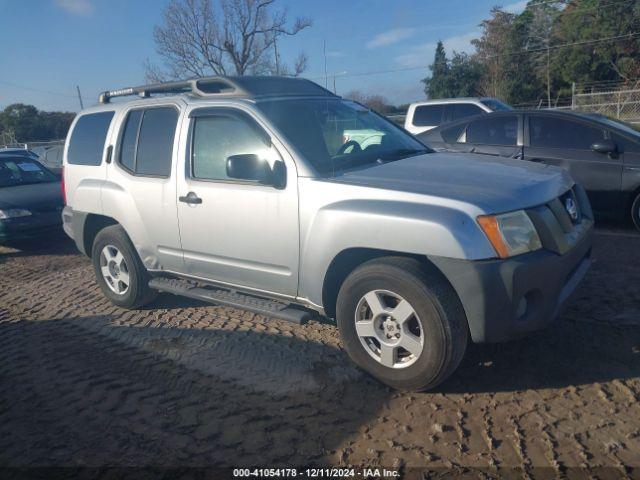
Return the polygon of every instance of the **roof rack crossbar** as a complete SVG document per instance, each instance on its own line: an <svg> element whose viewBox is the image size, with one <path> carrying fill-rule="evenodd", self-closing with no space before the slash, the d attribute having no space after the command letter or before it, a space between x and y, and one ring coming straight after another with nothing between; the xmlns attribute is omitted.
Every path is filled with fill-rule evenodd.
<svg viewBox="0 0 640 480"><path fill-rule="evenodd" d="M147 99L151 94L161 94L192 93L201 96L229 96L227 95L242 96L247 94L237 83L226 77L214 77L204 77L179 81L167 82L134 87L128 87L102 92L99 97L99 103L109 103L111 98L126 96L137 95Z"/></svg>

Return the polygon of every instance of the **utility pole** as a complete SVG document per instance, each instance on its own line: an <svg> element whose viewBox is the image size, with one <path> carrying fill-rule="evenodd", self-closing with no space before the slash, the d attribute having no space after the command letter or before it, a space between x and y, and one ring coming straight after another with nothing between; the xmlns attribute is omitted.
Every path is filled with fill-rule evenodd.
<svg viewBox="0 0 640 480"><path fill-rule="evenodd" d="M328 84L327 65L326 46L326 40L323 39L323 45L324 65L324 70L325 76L324 74L325 80L325 88L329 89L328 88Z"/></svg>
<svg viewBox="0 0 640 480"><path fill-rule="evenodd" d="M83 102L81 94L79 87L80 86L76 86L77 92L78 97L80 105L80 109L82 110L84 109L83 104Z"/></svg>

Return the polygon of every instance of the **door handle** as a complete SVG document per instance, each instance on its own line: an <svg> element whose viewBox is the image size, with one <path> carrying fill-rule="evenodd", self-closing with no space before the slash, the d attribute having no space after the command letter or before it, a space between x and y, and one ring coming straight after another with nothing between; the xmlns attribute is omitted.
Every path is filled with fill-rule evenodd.
<svg viewBox="0 0 640 480"><path fill-rule="evenodd" d="M184 203L191 204L202 204L202 199L197 196L194 192L187 192L189 193L185 196L181 196L179 197L179 201Z"/></svg>

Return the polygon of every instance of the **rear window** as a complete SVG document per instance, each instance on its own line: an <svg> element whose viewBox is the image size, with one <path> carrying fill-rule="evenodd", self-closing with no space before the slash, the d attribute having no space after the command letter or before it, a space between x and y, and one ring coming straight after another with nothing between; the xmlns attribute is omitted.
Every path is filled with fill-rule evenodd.
<svg viewBox="0 0 640 480"><path fill-rule="evenodd" d="M413 126L437 126L441 124L444 110L444 105L423 105L415 108L413 122Z"/></svg>
<svg viewBox="0 0 640 480"><path fill-rule="evenodd" d="M91 114L87 114L80 117L76 123L70 139L67 156L68 164L97 166L101 164L102 160L106 137L114 112L108 111Z"/></svg>
<svg viewBox="0 0 640 480"><path fill-rule="evenodd" d="M119 163L135 174L150 176L169 177L171 171L173 147L178 115L177 109L171 107L162 107L143 110L134 110L129 113L127 119L121 139L119 153Z"/></svg>
<svg viewBox="0 0 640 480"><path fill-rule="evenodd" d="M496 145L515 146L517 143L517 137L518 121L517 116L502 116L498 117L492 117L479 119L472 122L467 129L466 138L467 143L477 144Z"/></svg>

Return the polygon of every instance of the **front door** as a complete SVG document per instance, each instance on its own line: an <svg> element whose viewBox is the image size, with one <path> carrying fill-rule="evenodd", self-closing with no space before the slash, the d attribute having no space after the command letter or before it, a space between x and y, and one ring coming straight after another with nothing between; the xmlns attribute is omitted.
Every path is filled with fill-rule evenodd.
<svg viewBox="0 0 640 480"><path fill-rule="evenodd" d="M596 125L551 115L529 115L528 142L523 149L525 159L562 167L569 172L574 180L585 188L594 210L603 213L616 213L620 210L622 199L621 195L622 161L619 155L609 155L592 151L591 145L606 139L606 130Z"/></svg>
<svg viewBox="0 0 640 480"><path fill-rule="evenodd" d="M297 292L299 245L297 177L294 162L275 138L271 137L249 113L241 110L220 107L192 110L189 120L189 147L184 157L186 164L178 176L178 217L186 274L227 284L293 297ZM287 182L284 188L228 178L226 167L228 156L254 153L271 165L278 160L284 161L287 172Z"/></svg>

